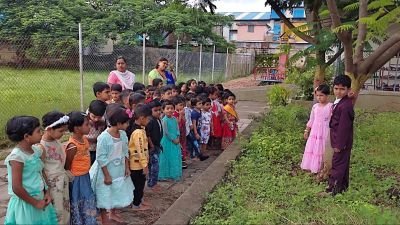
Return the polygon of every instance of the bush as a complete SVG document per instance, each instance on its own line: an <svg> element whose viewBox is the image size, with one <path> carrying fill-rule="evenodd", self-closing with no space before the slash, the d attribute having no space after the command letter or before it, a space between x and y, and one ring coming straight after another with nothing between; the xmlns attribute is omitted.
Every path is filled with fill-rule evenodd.
<svg viewBox="0 0 400 225"><path fill-rule="evenodd" d="M290 92L285 88L279 85L275 85L270 89L272 90L268 91L267 96L269 103L272 106L285 106L287 105L289 100L289 96Z"/></svg>

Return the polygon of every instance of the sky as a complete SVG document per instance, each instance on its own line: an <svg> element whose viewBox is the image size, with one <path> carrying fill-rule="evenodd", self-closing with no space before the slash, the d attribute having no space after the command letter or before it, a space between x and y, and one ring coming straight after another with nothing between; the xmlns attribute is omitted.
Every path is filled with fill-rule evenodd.
<svg viewBox="0 0 400 225"><path fill-rule="evenodd" d="M269 7L265 7L265 0L217 0L213 3L217 6L216 12L262 12L271 11Z"/></svg>

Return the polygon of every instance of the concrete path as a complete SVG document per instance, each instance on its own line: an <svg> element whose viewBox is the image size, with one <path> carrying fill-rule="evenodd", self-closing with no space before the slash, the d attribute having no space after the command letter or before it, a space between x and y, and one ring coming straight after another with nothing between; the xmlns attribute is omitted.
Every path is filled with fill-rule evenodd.
<svg viewBox="0 0 400 225"><path fill-rule="evenodd" d="M145 199L152 204L152 209L148 211L138 212L134 212L130 209L127 208L122 210L121 216L130 224L152 224L160 218L160 217L201 175L220 154L221 150L216 150L214 151L209 151L210 158L207 160L202 162L198 161L189 162L189 166L188 169L183 170L183 179L179 182L160 182L162 190L158 192L153 192L150 190L145 189ZM237 105L237 109L240 119L238 124L240 133L251 123L253 117L265 111L266 108L266 104L262 102L244 101L239 101ZM3 224L9 197L7 190L6 168L0 167L0 224ZM0 161L0 165L4 165L4 161Z"/></svg>

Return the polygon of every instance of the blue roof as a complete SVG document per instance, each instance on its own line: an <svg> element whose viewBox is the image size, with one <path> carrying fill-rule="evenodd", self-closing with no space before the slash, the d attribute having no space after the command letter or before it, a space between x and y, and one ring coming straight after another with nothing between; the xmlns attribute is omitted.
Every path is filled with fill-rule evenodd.
<svg viewBox="0 0 400 225"><path fill-rule="evenodd" d="M235 20L240 21L253 21L274 20L280 20L280 19L276 12L272 10L271 12L220 12L219 14L225 15L227 16L229 15L234 16ZM305 12L304 8L294 8L292 13L293 17L291 18L296 19L305 19ZM284 10L281 11L284 13Z"/></svg>

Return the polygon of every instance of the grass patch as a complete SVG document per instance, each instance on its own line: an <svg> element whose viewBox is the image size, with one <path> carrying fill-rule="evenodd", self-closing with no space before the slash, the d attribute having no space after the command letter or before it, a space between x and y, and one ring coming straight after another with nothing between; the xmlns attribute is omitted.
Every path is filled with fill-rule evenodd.
<svg viewBox="0 0 400 225"><path fill-rule="evenodd" d="M400 113L373 113L357 112L354 147L352 153L350 176L350 188L346 193L331 197L323 198L315 195L325 189L325 184L317 184L313 178L299 168L305 142L302 137L302 132L308 116L308 110L299 106L289 106L272 109L263 120L261 126L252 136L246 145L239 159L233 163L231 170L220 185L211 193L199 216L192 220L191 224L400 224L400 198L399 194L400 176L400 156L398 152L400 140L396 131L400 124Z"/></svg>

